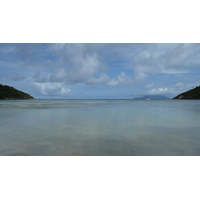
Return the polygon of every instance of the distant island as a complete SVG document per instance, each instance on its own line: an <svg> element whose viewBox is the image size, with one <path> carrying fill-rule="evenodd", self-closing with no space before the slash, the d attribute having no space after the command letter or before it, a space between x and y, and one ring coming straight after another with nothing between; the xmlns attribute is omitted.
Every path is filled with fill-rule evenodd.
<svg viewBox="0 0 200 200"><path fill-rule="evenodd" d="M134 98L134 100L167 100L171 99L167 97L162 95L143 95L145 96L141 97Z"/></svg>
<svg viewBox="0 0 200 200"><path fill-rule="evenodd" d="M195 99L193 100L197 99L200 100L200 86L198 86L195 88L180 94L173 98L174 99Z"/></svg>
<svg viewBox="0 0 200 200"><path fill-rule="evenodd" d="M14 88L9 86L0 84L0 99L6 100L10 100L25 99L35 99L35 98L26 93L25 93Z"/></svg>

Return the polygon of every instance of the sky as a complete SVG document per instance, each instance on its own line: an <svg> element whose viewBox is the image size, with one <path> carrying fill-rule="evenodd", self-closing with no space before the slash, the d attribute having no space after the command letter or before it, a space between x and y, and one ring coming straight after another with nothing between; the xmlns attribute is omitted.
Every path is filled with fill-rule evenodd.
<svg viewBox="0 0 200 200"><path fill-rule="evenodd" d="M163 95L172 98L181 93L200 85L200 44L190 43L117 43L0 43L0 84L12 86L19 90L26 92L38 99L130 99L145 95Z"/></svg>

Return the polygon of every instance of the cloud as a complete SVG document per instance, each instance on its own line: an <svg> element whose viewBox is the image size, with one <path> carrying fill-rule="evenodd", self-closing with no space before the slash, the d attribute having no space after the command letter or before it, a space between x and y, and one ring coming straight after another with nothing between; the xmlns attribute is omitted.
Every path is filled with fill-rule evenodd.
<svg viewBox="0 0 200 200"><path fill-rule="evenodd" d="M19 73L13 73L11 76L11 80L17 81L24 80L25 80L26 77L18 74Z"/></svg>
<svg viewBox="0 0 200 200"><path fill-rule="evenodd" d="M55 67L51 69L52 73L46 73L46 71L43 75L41 72L37 72L34 76L35 82L64 82L68 84L83 83L87 83L93 81L91 80L93 76L101 72L105 69L105 65L100 61L98 56L95 52L91 54L82 55L84 54L76 55L73 56L75 57L71 58L70 57L70 62L63 63L62 67L58 65L56 68L56 64L58 63L55 63Z"/></svg>
<svg viewBox="0 0 200 200"><path fill-rule="evenodd" d="M35 83L37 82L33 83L34 87L38 90L40 94L45 95L53 95L64 96L68 95L71 91L70 89L66 89L59 83Z"/></svg>
<svg viewBox="0 0 200 200"><path fill-rule="evenodd" d="M194 55L198 54L199 45L191 44L122 44L52 44L54 54L58 56L58 59L51 61L53 71L48 77L50 82L65 82L69 84L82 83L87 83L92 82L95 84L100 84L105 83L109 79L101 74L107 74L111 82L108 85L118 85L115 76L107 73L114 71L115 67L109 66L110 61L125 61L124 63L120 63L119 67L126 73L126 68L132 69L135 81L141 83L148 79L149 74L157 74L161 73L166 74L183 74L189 72L188 65L192 62L189 57L196 58L197 63L198 59ZM95 77L102 77L99 79L93 77ZM188 51L189 55L186 55ZM177 60L180 60L178 64ZM113 65L117 65L114 62ZM44 76L47 76L46 72Z"/></svg>
<svg viewBox="0 0 200 200"><path fill-rule="evenodd" d="M9 54L7 53L12 53L16 51L15 46L11 45L6 45L4 46L3 46L0 48L0 52L2 53Z"/></svg>
<svg viewBox="0 0 200 200"><path fill-rule="evenodd" d="M152 95L163 95L170 96L174 96L183 92L184 91L182 87L168 88L167 87L163 88L159 87L161 88L154 88L146 92L145 94Z"/></svg>
<svg viewBox="0 0 200 200"><path fill-rule="evenodd" d="M135 81L143 81L147 79L149 74L157 74L161 73L166 74L179 74L190 73L191 67L193 67L200 68L200 45L198 44L147 44L144 48L139 50L137 54L136 55L133 51L132 65L131 69L132 68L134 72Z"/></svg>
<svg viewBox="0 0 200 200"><path fill-rule="evenodd" d="M169 70L167 69L174 70L180 70L180 74L182 70L183 72L189 70L190 67L200 63L200 57L199 59L200 49L200 45L198 44L175 44L177 45L173 48L162 53L158 58L158 60L163 70ZM200 67L199 65L196 67Z"/></svg>
<svg viewBox="0 0 200 200"><path fill-rule="evenodd" d="M136 82L140 82L145 80L148 76L149 75L145 74L145 71L148 71L143 68L138 66L138 68L137 66L134 70L134 77Z"/></svg>
<svg viewBox="0 0 200 200"><path fill-rule="evenodd" d="M125 85L129 85L131 82L132 84L132 82L129 76L128 76L122 71L118 76L113 78L108 82L105 84L108 86L116 86Z"/></svg>
<svg viewBox="0 0 200 200"><path fill-rule="evenodd" d="M170 68L166 69L162 69L160 73L167 74L184 74L189 73L189 70L177 69Z"/></svg>
<svg viewBox="0 0 200 200"><path fill-rule="evenodd" d="M152 89L146 93L150 95L155 95L168 94L169 93L169 89L167 88L154 88L156 89Z"/></svg>
<svg viewBox="0 0 200 200"><path fill-rule="evenodd" d="M176 87L183 87L185 85L183 83L179 82L180 83L176 83L175 86Z"/></svg>
<svg viewBox="0 0 200 200"><path fill-rule="evenodd" d="M105 84L109 82L110 80L110 79L106 73L102 73L99 78L90 77L87 82L89 84Z"/></svg>
<svg viewBox="0 0 200 200"><path fill-rule="evenodd" d="M0 49L8 54L15 52L18 60L25 61L20 65L27 68L41 69L41 73L44 70L51 69L52 71L49 81L55 82L64 81L73 84L79 82L87 83L90 78L97 75L100 73L106 73L106 70L113 69L109 64L116 65L112 62L120 61L119 67L124 71L127 69L132 69L133 71L135 81L143 81L147 79L149 74L165 73L169 74L188 73L191 65L198 65L200 62L199 54L200 54L200 44L83 44L85 43L77 44L64 44L60 43L58 44L15 44L4 46ZM63 70L63 76L57 73L59 70Z"/></svg>
<svg viewBox="0 0 200 200"><path fill-rule="evenodd" d="M146 88L150 88L154 86L154 83L152 82L150 83L145 86Z"/></svg>
<svg viewBox="0 0 200 200"><path fill-rule="evenodd" d="M67 76L66 70L63 68L58 68L54 74L51 74L47 77L49 78L45 77L47 78L48 81L53 82L67 82L68 77Z"/></svg>
<svg viewBox="0 0 200 200"><path fill-rule="evenodd" d="M88 90L88 85L100 85L99 88L102 88L102 91L110 90L110 87L127 86L132 86L134 85L134 89L138 92L143 92L147 89L149 93L174 93L187 88L187 84L194 84L198 82L198 77L196 76L199 72L200 68L200 44L144 44L121 44L102 44L82 44L60 44L0 44L0 72L1 80L16 84L19 82L26 84L30 82L35 83L34 87L43 94L57 94L62 95L71 93L64 86L78 90L80 85L84 86L84 90ZM130 89L127 87L127 91Z"/></svg>
<svg viewBox="0 0 200 200"><path fill-rule="evenodd" d="M73 68L70 69L67 76L67 80L65 81L74 83L79 82L84 82L88 80L91 76L99 72L103 69L103 63L101 63L96 53L93 53L93 54L82 56L82 55L74 57Z"/></svg>
<svg viewBox="0 0 200 200"><path fill-rule="evenodd" d="M122 71L118 76L110 77L105 73L102 73L99 78L95 78L93 77L89 78L88 82L86 83L91 84L103 84L108 86L111 87L119 86L124 85L131 85L133 82L131 78Z"/></svg>

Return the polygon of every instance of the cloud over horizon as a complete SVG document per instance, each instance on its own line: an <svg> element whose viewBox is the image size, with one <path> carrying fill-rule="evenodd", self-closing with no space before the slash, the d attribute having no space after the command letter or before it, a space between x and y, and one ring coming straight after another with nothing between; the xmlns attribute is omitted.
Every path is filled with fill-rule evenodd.
<svg viewBox="0 0 200 200"><path fill-rule="evenodd" d="M16 84L19 88L35 93L35 95L48 96L65 96L70 97L71 94L76 94L77 98L82 98L81 94L85 93L85 97L97 98L109 96L113 93L113 98L117 98L118 94L123 92L124 98L131 97L135 95L152 94L165 94L171 96L188 89L192 85L200 85L199 77L200 75L200 44L171 44L167 43L161 44L158 43L154 44L149 43L123 44L124 43L114 44L93 43L85 44L81 43L53 44L24 44L0 44L0 80L2 84L6 83L15 86Z"/></svg>

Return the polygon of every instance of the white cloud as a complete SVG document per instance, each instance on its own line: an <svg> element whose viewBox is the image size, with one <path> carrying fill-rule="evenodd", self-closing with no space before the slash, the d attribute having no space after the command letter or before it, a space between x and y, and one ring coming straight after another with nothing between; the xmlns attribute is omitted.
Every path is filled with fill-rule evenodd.
<svg viewBox="0 0 200 200"><path fill-rule="evenodd" d="M184 86L184 84L180 82L178 83L177 84L176 82L175 87L180 87Z"/></svg>
<svg viewBox="0 0 200 200"><path fill-rule="evenodd" d="M59 82L64 82L68 84L83 83L90 83L94 84L99 82L100 83L102 82L102 78L101 76L101 80L96 80L92 77L102 71L103 71L104 67L105 67L103 63L102 64L98 57L97 53L93 53L89 55L87 54L84 56L81 54L74 57L71 63L63 63L62 67L60 66L54 68L51 73L46 73L42 74L41 72L37 72L33 77L35 82L50 82L54 83ZM104 77L105 79L105 75L101 75Z"/></svg>
<svg viewBox="0 0 200 200"><path fill-rule="evenodd" d="M101 62L100 62L98 57L96 53L94 53L90 55L87 55L84 57L81 56L77 57L74 58L74 62L75 66L74 66L73 70L70 71L69 76L74 78L76 80L85 80L89 78L100 70L101 66Z"/></svg>
<svg viewBox="0 0 200 200"><path fill-rule="evenodd" d="M146 88L150 88L154 86L154 83L152 82L150 83L145 86Z"/></svg>
<svg viewBox="0 0 200 200"><path fill-rule="evenodd" d="M143 81L149 76L143 72L146 71L145 69L141 67L142 68L138 67L134 69L134 77L136 82L139 81Z"/></svg>
<svg viewBox="0 0 200 200"><path fill-rule="evenodd" d="M90 77L87 82L89 84L104 84L110 81L110 79L107 74L103 73L102 73L99 78Z"/></svg>
<svg viewBox="0 0 200 200"><path fill-rule="evenodd" d="M52 74L50 77L49 81L52 82L65 82L69 84L80 83L87 83L92 77L94 75L98 74L98 73L103 71L104 67L104 64L100 61L98 55L95 53L91 53L93 54L87 54L85 55L81 54L74 56L70 63L65 63L62 68L60 67L55 69L56 71L56 73Z"/></svg>
<svg viewBox="0 0 200 200"><path fill-rule="evenodd" d="M156 89L151 89L151 90L147 92L147 94L152 95L162 95L160 94L164 95L162 94L168 94L169 93L169 89L167 88L154 88Z"/></svg>
<svg viewBox="0 0 200 200"><path fill-rule="evenodd" d="M145 93L145 94L152 95L160 95L173 96L177 95L187 90L185 89L184 89L181 87L170 88L164 87L166 88L154 88Z"/></svg>
<svg viewBox="0 0 200 200"><path fill-rule="evenodd" d="M107 83L106 85L109 86L113 86L126 85L130 84L132 82L129 76L128 76L122 71L118 76L113 78L108 82Z"/></svg>
<svg viewBox="0 0 200 200"><path fill-rule="evenodd" d="M49 83L51 82L45 83L35 83L37 82L33 83L34 87L43 95L55 95L64 96L68 95L71 91L70 89L66 89L59 83Z"/></svg>
<svg viewBox="0 0 200 200"><path fill-rule="evenodd" d="M150 59L153 58L151 53L150 52L146 50L144 50L140 51L137 55L136 60L139 62L137 63L143 64L141 63L147 64L145 63L149 62Z"/></svg>
<svg viewBox="0 0 200 200"><path fill-rule="evenodd" d="M34 82L37 90L44 94L70 94L69 90L64 88L64 84L69 84L73 91L78 88L79 84L84 85L84 90L90 85L100 84L111 87L126 85L134 85L136 90L142 90L143 94L147 89L149 93L159 94L164 93L169 94L181 91L188 88L187 84L197 83L200 66L200 44L121 44L77 44L12 44L0 45L0 60L1 79L11 81L20 81L25 83ZM171 88L174 82L174 88ZM156 82L155 84L150 81ZM154 88L155 86L159 88Z"/></svg>

